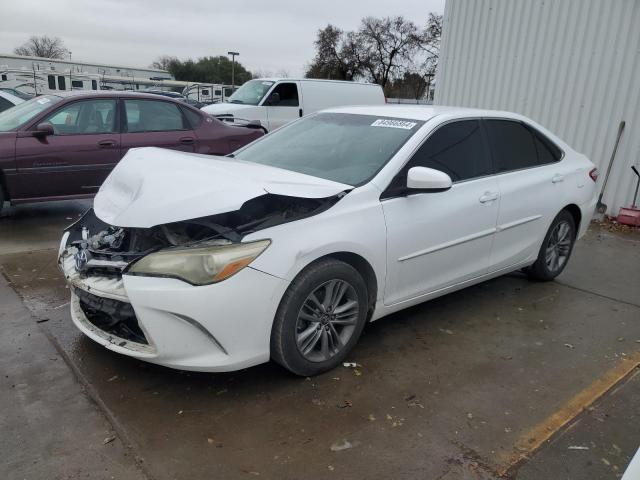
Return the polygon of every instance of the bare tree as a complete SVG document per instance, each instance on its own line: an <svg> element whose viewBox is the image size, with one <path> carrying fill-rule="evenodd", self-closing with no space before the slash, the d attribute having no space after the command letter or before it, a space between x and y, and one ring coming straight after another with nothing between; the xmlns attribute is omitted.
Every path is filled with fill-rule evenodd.
<svg viewBox="0 0 640 480"><path fill-rule="evenodd" d="M310 78L329 78L347 80L362 78L382 85L388 95L419 99L429 93L438 60L442 27L442 16L430 12L425 27L421 28L403 17L363 18L359 30L346 32L330 24L319 31L315 42L316 54L312 62L307 68L306 76Z"/></svg>
<svg viewBox="0 0 640 480"><path fill-rule="evenodd" d="M384 88L392 77L400 75L404 64L411 61L413 57L419 49L422 39L418 27L410 21L399 16L394 18L388 17L379 19L372 17L364 18L357 34L365 52L364 64L366 69L373 81L379 84Z"/></svg>
<svg viewBox="0 0 640 480"><path fill-rule="evenodd" d="M69 51L64 45L63 41L58 37L51 37L45 35L41 36L31 36L27 42L13 50L16 55L33 56L56 59L62 59L67 55Z"/></svg>
<svg viewBox="0 0 640 480"><path fill-rule="evenodd" d="M330 24L326 28L318 30L318 36L315 44L317 52L312 62L307 69L306 76L309 78L324 78L344 80L352 80L362 73L362 65L360 61L360 48L352 32L346 33Z"/></svg>
<svg viewBox="0 0 640 480"><path fill-rule="evenodd" d="M158 69L163 70L169 70L172 64L173 63L178 61L177 57L166 55L160 55L150 66L150 68Z"/></svg>

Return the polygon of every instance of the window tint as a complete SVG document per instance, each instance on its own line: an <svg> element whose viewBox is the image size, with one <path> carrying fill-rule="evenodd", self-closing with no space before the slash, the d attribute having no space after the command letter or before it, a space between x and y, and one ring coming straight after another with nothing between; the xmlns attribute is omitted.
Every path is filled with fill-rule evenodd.
<svg viewBox="0 0 640 480"><path fill-rule="evenodd" d="M182 110L186 116L191 128L193 128L197 127L200 123L202 119L202 117L198 113L188 108L183 108Z"/></svg>
<svg viewBox="0 0 640 480"><path fill-rule="evenodd" d="M125 100L125 107L127 122L127 132L138 132L165 131L182 130L190 128L185 124L184 118L178 106L172 103L168 102L149 100Z"/></svg>
<svg viewBox="0 0 640 480"><path fill-rule="evenodd" d="M491 161L482 134L479 120L465 120L447 124L439 128L430 136L398 174L387 189L390 193L405 189L407 173L410 168L418 166L432 168L447 173L454 182L466 180L492 174Z"/></svg>
<svg viewBox="0 0 640 480"><path fill-rule="evenodd" d="M4 98L0 97L0 111L3 111L8 109L14 106L13 104Z"/></svg>
<svg viewBox="0 0 640 480"><path fill-rule="evenodd" d="M497 172L503 172L536 166L538 162L537 152L533 136L529 129L519 122L504 120L487 120L486 123L488 134L495 160Z"/></svg>
<svg viewBox="0 0 640 480"><path fill-rule="evenodd" d="M56 85L55 76L53 75L48 75L48 86L50 90L56 90Z"/></svg>
<svg viewBox="0 0 640 480"><path fill-rule="evenodd" d="M538 159L539 164L546 164L555 162L560 160L562 153L558 147L550 141L537 132L534 131L534 136Z"/></svg>
<svg viewBox="0 0 640 480"><path fill-rule="evenodd" d="M66 78L63 76L58 76L58 88L61 90L66 90Z"/></svg>
<svg viewBox="0 0 640 480"><path fill-rule="evenodd" d="M281 100L275 106L291 106L295 107L299 106L298 97L297 85L294 83L284 83L277 85L271 94L278 93Z"/></svg>
<svg viewBox="0 0 640 480"><path fill-rule="evenodd" d="M116 100L87 100L73 103L63 107L54 113L45 120L53 125L55 134L63 135L76 134L116 133L115 115L116 105Z"/></svg>

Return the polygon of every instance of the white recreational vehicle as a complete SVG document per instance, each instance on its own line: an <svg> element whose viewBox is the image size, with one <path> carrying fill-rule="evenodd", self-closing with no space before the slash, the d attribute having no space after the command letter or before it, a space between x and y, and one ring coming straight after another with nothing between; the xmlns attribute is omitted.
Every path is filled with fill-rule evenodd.
<svg viewBox="0 0 640 480"><path fill-rule="evenodd" d="M221 101L232 93L230 86L194 82L178 81L167 71L155 69L133 68L101 64L94 64L36 57L12 55L0 55L0 88L13 89L31 95L38 95L73 90L129 90L142 91L148 89L178 91L186 98L207 104Z"/></svg>

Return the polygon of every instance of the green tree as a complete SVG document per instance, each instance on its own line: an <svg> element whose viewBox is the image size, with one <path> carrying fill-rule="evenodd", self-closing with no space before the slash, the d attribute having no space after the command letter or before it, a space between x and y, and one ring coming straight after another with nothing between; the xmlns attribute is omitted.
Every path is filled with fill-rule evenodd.
<svg viewBox="0 0 640 480"><path fill-rule="evenodd" d="M197 82L223 84L231 84L232 76L232 63L230 59L225 56L210 56L200 58L196 61L189 59L183 61L175 57L161 56L151 65L155 68L161 68L166 69L178 80ZM240 63L235 61L235 84L240 85L248 80L252 79L252 74Z"/></svg>

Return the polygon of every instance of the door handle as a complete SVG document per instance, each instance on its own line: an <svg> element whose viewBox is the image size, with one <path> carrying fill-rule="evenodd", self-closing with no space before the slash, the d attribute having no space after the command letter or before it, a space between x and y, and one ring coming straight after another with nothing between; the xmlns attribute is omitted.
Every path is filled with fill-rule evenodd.
<svg viewBox="0 0 640 480"><path fill-rule="evenodd" d="M116 145L116 141L114 140L103 140L98 142L98 146L101 148L110 148L115 146Z"/></svg>
<svg viewBox="0 0 640 480"><path fill-rule="evenodd" d="M303 115L303 109L301 108L299 108L299 117L302 117Z"/></svg>
<svg viewBox="0 0 640 480"><path fill-rule="evenodd" d="M564 175L558 174L557 174L552 177L552 183L559 183L564 181Z"/></svg>
<svg viewBox="0 0 640 480"><path fill-rule="evenodd" d="M183 137L179 139L179 140L181 144L193 144L194 142L194 138L192 137Z"/></svg>
<svg viewBox="0 0 640 480"><path fill-rule="evenodd" d="M479 202L482 203L486 203L494 201L498 199L500 195L496 192L486 192L480 197L479 198Z"/></svg>

